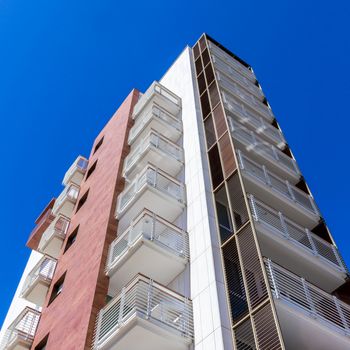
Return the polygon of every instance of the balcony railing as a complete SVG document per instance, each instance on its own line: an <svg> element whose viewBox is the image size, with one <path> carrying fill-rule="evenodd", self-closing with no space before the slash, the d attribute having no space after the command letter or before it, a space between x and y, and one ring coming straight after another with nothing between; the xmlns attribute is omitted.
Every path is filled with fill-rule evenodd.
<svg viewBox="0 0 350 350"><path fill-rule="evenodd" d="M117 214L122 212L129 203L141 189L148 185L173 198L181 203L185 203L185 193L183 184L182 184L173 178L169 177L166 173L149 165L148 165L130 185L119 195L118 199L117 210Z"/></svg>
<svg viewBox="0 0 350 350"><path fill-rule="evenodd" d="M297 165L295 160L288 156L272 145L271 145L263 140L252 131L250 131L240 124L234 121L232 117L228 117L229 124L231 133L233 138L236 138L240 141L250 150L254 150L258 154L266 158L272 160L276 164L285 169L289 174L292 173L298 178L300 176L300 172Z"/></svg>
<svg viewBox="0 0 350 350"><path fill-rule="evenodd" d="M253 81L248 79L227 63L225 61L214 55L212 55L212 57L214 64L215 68L221 72L222 74L226 74L228 76L258 98L263 98L264 96L263 92L262 91Z"/></svg>
<svg viewBox="0 0 350 350"><path fill-rule="evenodd" d="M149 124L152 119L153 118L158 121L165 124L166 127L175 129L176 134L182 134L182 123L180 119L166 112L155 106L153 106L151 111L137 118L134 125L130 130L129 136L128 140L129 144L132 144L136 138L144 129L147 124Z"/></svg>
<svg viewBox="0 0 350 350"><path fill-rule="evenodd" d="M81 174L80 178L82 179L82 178L85 173L87 169L88 164L88 160L85 158L81 156L79 156L70 167L66 173L63 180L63 185L67 185L71 180L75 173L77 173L77 172Z"/></svg>
<svg viewBox="0 0 350 350"><path fill-rule="evenodd" d="M320 213L312 197L296 187L290 184L288 180L284 180L267 170L267 168L263 165L261 165L253 161L246 156L242 154L242 152L238 150L237 152L239 165L241 170L245 173L253 177L263 184L270 188L274 191L300 206L304 209L308 211L313 215L320 216Z"/></svg>
<svg viewBox="0 0 350 350"><path fill-rule="evenodd" d="M78 185L72 183L72 184L69 185L64 188L66 189L64 189L56 200L55 204L52 210L56 215L57 210L62 206L62 205L66 200L74 204L78 198L79 190L80 189Z"/></svg>
<svg viewBox="0 0 350 350"><path fill-rule="evenodd" d="M30 349L36 332L37 327L40 317L40 312L28 307L26 307L14 321L5 332L0 348L2 350L8 350L16 348L23 349Z"/></svg>
<svg viewBox="0 0 350 350"><path fill-rule="evenodd" d="M132 151L126 158L124 162L124 174L127 175L133 167L134 167L135 163L139 163L140 159L146 152L152 148L164 155L167 159L163 163L164 170L167 170L167 163L171 159L183 164L183 150L182 148L163 137L153 131L151 131Z"/></svg>
<svg viewBox="0 0 350 350"><path fill-rule="evenodd" d="M166 337L160 330L166 331L168 334L175 335L189 344L193 341L193 326L192 305L191 301L166 288L150 279L139 274L129 285L122 290L121 294L111 300L107 306L101 310L98 316L94 344L94 349L99 349L106 348L103 346L109 339L114 338L114 344L119 341L118 336L123 327L128 327L132 319L137 318L149 323L150 327L158 328L157 336ZM138 339L139 344L142 348L142 342L147 342L150 340L145 337L142 340ZM127 342L125 333L123 337L126 348L133 348L125 342ZM174 338L170 341L174 342Z"/></svg>
<svg viewBox="0 0 350 350"><path fill-rule="evenodd" d="M330 328L348 336L350 335L350 306L306 281L302 278L292 273L267 259L266 262L266 267L269 279L270 285L274 298L281 300L285 302L292 307L296 308Z"/></svg>
<svg viewBox="0 0 350 350"><path fill-rule="evenodd" d="M28 294L29 290L39 281L49 284L52 280L56 265L57 261L54 259L47 256L44 256L35 266L32 270L28 275L25 281L22 292L23 297Z"/></svg>
<svg viewBox="0 0 350 350"><path fill-rule="evenodd" d="M249 199L252 215L257 225L261 225L266 228L270 232L288 240L297 246L307 251L320 259L324 262L345 273L349 272L339 252L335 246L318 237L307 229L295 223L280 212L268 206L251 195L249 195Z"/></svg>
<svg viewBox="0 0 350 350"><path fill-rule="evenodd" d="M139 113L153 96L160 98L166 104L165 106L161 105L161 107L165 107L170 112L174 112L175 115L181 109L181 99L176 95L166 88L159 83L155 81L147 90L141 97L134 107L133 114L134 118L138 117Z"/></svg>

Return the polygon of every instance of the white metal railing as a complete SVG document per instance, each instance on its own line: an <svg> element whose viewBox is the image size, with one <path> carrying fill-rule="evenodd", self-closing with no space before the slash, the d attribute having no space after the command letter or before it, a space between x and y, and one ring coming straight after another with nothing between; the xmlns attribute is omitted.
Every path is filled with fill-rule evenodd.
<svg viewBox="0 0 350 350"><path fill-rule="evenodd" d="M55 219L45 231L42 236L39 245L39 250L46 246L49 240L50 241L54 236L58 236L62 238L62 241L65 237L70 223L70 221L67 217L60 215L58 215Z"/></svg>
<svg viewBox="0 0 350 350"><path fill-rule="evenodd" d="M80 187L77 185L72 183L65 187L65 188L61 193L56 200L53 208L52 210L56 215L56 212L61 206L65 200L69 200L70 202L75 203L78 197Z"/></svg>
<svg viewBox="0 0 350 350"><path fill-rule="evenodd" d="M110 245L107 264L107 271L122 258L128 251L131 246L141 238L151 241L161 247L180 257L187 259L189 258L188 233L169 223L153 213L145 209L139 216L121 236L116 238Z"/></svg>
<svg viewBox="0 0 350 350"><path fill-rule="evenodd" d="M22 291L22 295L25 295L27 292L33 285L37 280L45 280L43 281L51 282L55 269L57 261L55 261L57 260L47 256L43 256L40 260L30 272L27 277L24 283Z"/></svg>
<svg viewBox="0 0 350 350"><path fill-rule="evenodd" d="M183 184L179 182L175 179L171 177L164 172L148 164L145 168L122 193L118 196L117 213L121 213L128 204L136 195L140 190L146 186L150 186L171 197L182 203L185 203L185 193Z"/></svg>
<svg viewBox="0 0 350 350"><path fill-rule="evenodd" d="M254 81L248 79L227 63L223 60L218 57L219 56L212 55L212 59L214 63L215 68L221 73L226 75L254 95L259 98L264 98L264 94L262 90L256 85L255 85Z"/></svg>
<svg viewBox="0 0 350 350"><path fill-rule="evenodd" d="M288 303L289 305L297 308L303 311L313 318L336 331L338 331L349 336L350 334L350 306L308 282L303 278L296 275L269 260L265 261L271 289L274 297Z"/></svg>
<svg viewBox="0 0 350 350"><path fill-rule="evenodd" d="M181 100L178 96L173 93L168 89L161 85L159 82L155 81L151 85L147 90L141 97L134 107L133 114L134 117L136 117L147 102L154 94L158 94L167 100L171 103L175 105L179 108L181 107Z"/></svg>
<svg viewBox="0 0 350 350"><path fill-rule="evenodd" d="M241 123L245 125L249 125L258 134L267 138L271 142L275 144L278 148L282 148L286 145L286 141L281 131L265 121L264 118L259 116L252 113L246 113L244 114L239 111L241 110L235 111L235 108L230 108L232 109L227 111L229 116Z"/></svg>
<svg viewBox="0 0 350 350"><path fill-rule="evenodd" d="M250 80L254 82L256 78L254 74L250 69L246 67L229 55L215 45L213 43L209 42L209 46L211 53L223 60L228 64L234 69L244 76Z"/></svg>
<svg viewBox="0 0 350 350"><path fill-rule="evenodd" d="M308 229L297 224L291 220L282 213L274 209L258 200L252 195L248 195L251 210L253 218L257 225L261 225L268 229L269 232L276 234L288 240L299 247L306 250L323 261L329 264L335 268L345 273L349 272L337 248L333 245L324 240L313 233Z"/></svg>
<svg viewBox="0 0 350 350"><path fill-rule="evenodd" d="M293 173L297 176L300 176L300 172L295 160L284 153L274 146L266 142L258 136L252 131L249 130L229 116L227 117L232 137L237 139L247 146L247 149L252 149L258 154L264 157L272 160L277 163L288 171Z"/></svg>
<svg viewBox="0 0 350 350"><path fill-rule="evenodd" d="M124 162L124 173L128 171L136 162L138 162L145 152L151 148L154 148L163 153L166 157L170 157L180 162L183 162L183 149L179 146L167 139L163 137L159 134L153 131L151 131L146 137L141 140L136 147L129 154L126 158Z"/></svg>
<svg viewBox="0 0 350 350"><path fill-rule="evenodd" d="M120 294L109 302L107 306L100 311L97 319L96 326L94 344L94 349L99 349L101 344L107 339L117 332L133 317L137 317L145 319L170 332L177 334L189 343L193 340L193 327L192 302L188 299L174 292L144 276L139 275L125 287ZM147 338L141 341L147 342Z"/></svg>
<svg viewBox="0 0 350 350"><path fill-rule="evenodd" d="M130 145L134 140L149 122L153 118L160 120L165 123L170 127L174 128L180 132L182 132L182 124L181 119L166 112L155 106L153 106L151 111L145 114L140 115L136 120L134 126L130 129L128 141Z"/></svg>
<svg viewBox="0 0 350 350"><path fill-rule="evenodd" d="M241 170L245 173L253 177L258 180L263 184L277 192L285 197L291 201L302 207L314 215L320 216L320 213L312 197L296 187L290 184L291 183L287 180L282 179L268 170L267 170L266 166L257 163L250 159L239 150L238 149L237 153L239 165Z"/></svg>
<svg viewBox="0 0 350 350"><path fill-rule="evenodd" d="M0 349L3 350L12 349L13 345L16 340L20 341L24 341L28 343L32 343L34 338L37 327L40 317L40 312L28 307L26 307L14 321L5 332L3 338L1 342Z"/></svg>
<svg viewBox="0 0 350 350"><path fill-rule="evenodd" d="M63 184L66 185L69 181L69 180L75 171L79 171L84 174L86 172L88 165L88 161L85 157L79 156L70 167L66 173L63 180Z"/></svg>

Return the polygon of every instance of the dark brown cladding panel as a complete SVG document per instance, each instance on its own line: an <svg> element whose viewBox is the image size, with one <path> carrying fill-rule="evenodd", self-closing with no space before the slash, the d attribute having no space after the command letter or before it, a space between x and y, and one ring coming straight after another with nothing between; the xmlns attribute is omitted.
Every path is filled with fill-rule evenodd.
<svg viewBox="0 0 350 350"><path fill-rule="evenodd" d="M134 90L129 95L95 140L95 145L104 136L103 142L100 147L95 153L90 155L90 165L98 159L98 163L93 173L81 186L80 196L89 191L89 195L86 202L72 218L69 232L67 236L79 225L79 233L75 242L59 259L53 282L47 300L52 292L52 287L62 275L66 272L62 293L48 306L44 307L32 349L49 334L46 350L75 350L91 349L91 343L96 315L101 308L105 305L108 288L108 279L104 272L105 264L109 245L116 236L117 223L114 216L117 195L121 192L124 186L124 182L121 175L122 163L128 151L127 136L132 123L131 115L133 107L137 101L139 93Z"/></svg>

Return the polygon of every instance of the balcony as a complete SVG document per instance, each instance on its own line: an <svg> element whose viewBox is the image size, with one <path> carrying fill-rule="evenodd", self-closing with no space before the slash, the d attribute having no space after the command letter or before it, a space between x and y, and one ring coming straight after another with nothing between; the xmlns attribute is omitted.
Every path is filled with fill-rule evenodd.
<svg viewBox="0 0 350 350"><path fill-rule="evenodd" d="M286 145L286 141L281 131L265 121L264 118L260 117L255 114L251 113L242 113L242 109L237 105L230 105L230 110L226 110L227 115L231 118L243 125L245 125L251 129L263 139L264 139L268 142L273 144L280 149L284 149Z"/></svg>
<svg viewBox="0 0 350 350"><path fill-rule="evenodd" d="M193 328L192 305L191 301L144 276L138 274L122 291L119 295L111 300L106 307L101 310L97 319L94 346L94 350L116 350L135 349L142 348L146 350L183 350L188 349L193 340Z"/></svg>
<svg viewBox="0 0 350 350"><path fill-rule="evenodd" d="M123 176L126 178L132 178L149 163L165 171L171 176L175 176L182 170L184 156L183 155L183 149L157 133L152 131L134 147L126 158L124 162Z"/></svg>
<svg viewBox="0 0 350 350"><path fill-rule="evenodd" d="M20 350L31 349L32 344L40 317L40 312L37 311L28 307L26 307L8 328L5 333L0 346L1 350Z"/></svg>
<svg viewBox="0 0 350 350"><path fill-rule="evenodd" d="M213 43L209 42L209 46L211 53L212 54L216 56L222 60L232 68L238 72L250 81L255 82L256 78L253 72L248 68L243 65L238 61L215 45Z"/></svg>
<svg viewBox="0 0 350 350"><path fill-rule="evenodd" d="M254 132L249 130L239 123L238 123L231 117L227 117L232 137L237 145L249 153L250 158L260 163L264 162L272 170L277 174L293 183L295 183L299 181L301 174L295 160L288 156L272 145L266 142L258 136L256 136Z"/></svg>
<svg viewBox="0 0 350 350"><path fill-rule="evenodd" d="M350 306L342 302L333 296L316 287L302 278L292 273L278 265L267 260L266 267L280 325L286 349L305 349L305 344L307 344L307 349L314 350L342 350L350 348Z"/></svg>
<svg viewBox="0 0 350 350"><path fill-rule="evenodd" d="M43 257L36 265L28 275L25 281L22 292L21 297L39 306L43 306L46 296L50 286L55 269L56 265L56 260L51 258L47 256L43 256Z"/></svg>
<svg viewBox="0 0 350 350"><path fill-rule="evenodd" d="M321 217L320 213L314 201L313 197L294 186L290 184L288 180L284 180L268 170L265 166L257 163L253 161L238 150L237 155L239 166L242 172L242 176L244 177L246 190L264 199L273 206L280 208L288 216L305 226L315 226L319 221Z"/></svg>
<svg viewBox="0 0 350 350"><path fill-rule="evenodd" d="M167 285L180 273L185 269L189 256L188 236L186 232L171 224L161 218L148 210L144 210L131 224L127 231L113 241L109 250L107 266L107 273L110 278L109 289L110 287L109 295L113 295L123 287L134 276L138 273L146 275L162 284Z"/></svg>
<svg viewBox="0 0 350 350"><path fill-rule="evenodd" d="M151 109L148 113L142 113L136 120L134 126L130 129L128 141L129 145L131 145L135 142L137 138L142 138L146 135L152 130L153 130L164 136L170 140L174 142L178 141L182 134L183 129L181 120L178 116L176 117L159 108L154 102Z"/></svg>
<svg viewBox="0 0 350 350"><path fill-rule="evenodd" d="M131 221L146 207L151 211L162 217L166 220L172 222L181 214L185 206L185 192L183 184L178 181L164 172L156 168L151 165L147 165L144 169L119 196L117 205L116 216L119 221L118 228L119 232L124 232L128 227Z"/></svg>
<svg viewBox="0 0 350 350"><path fill-rule="evenodd" d="M88 161L85 157L79 156L74 162L68 170L65 175L63 181L63 185L65 186L72 182L79 185L83 179L88 165Z"/></svg>
<svg viewBox="0 0 350 350"><path fill-rule="evenodd" d="M145 108L151 106L154 104L158 105L163 108L171 114L175 116L178 114L181 108L181 100L179 97L163 86L158 82L155 81L147 90L141 97L134 107L133 116L135 120L139 117L141 111L148 111L152 108Z"/></svg>
<svg viewBox="0 0 350 350"><path fill-rule="evenodd" d="M60 214L69 218L72 214L74 207L78 197L80 187L72 182L71 184L67 185L56 200L55 204L52 210L53 212L56 216Z"/></svg>
<svg viewBox="0 0 350 350"><path fill-rule="evenodd" d="M214 55L212 55L212 59L216 70L217 70L222 74L224 74L256 97L261 100L265 99L264 98L264 95L261 89L256 85L254 81L248 79L227 63L225 63L225 61Z"/></svg>
<svg viewBox="0 0 350 350"><path fill-rule="evenodd" d="M263 256L269 256L273 261L287 266L290 270L299 275L302 275L314 284L329 292L333 291L338 287L343 284L348 272L347 268L339 252L335 246L322 239L313 233L308 229L297 224L281 212L276 210L264 203L260 201L250 194L249 197L250 207L255 224L255 228L258 234L259 243Z"/></svg>
<svg viewBox="0 0 350 350"><path fill-rule="evenodd" d="M70 222L68 218L61 215L58 215L56 218L47 229L43 234L39 244L38 250L43 254L46 254L57 259L60 253Z"/></svg>

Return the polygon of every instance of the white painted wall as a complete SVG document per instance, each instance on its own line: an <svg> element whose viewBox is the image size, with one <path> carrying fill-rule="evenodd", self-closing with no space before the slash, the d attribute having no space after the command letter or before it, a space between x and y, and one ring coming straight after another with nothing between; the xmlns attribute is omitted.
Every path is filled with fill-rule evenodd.
<svg viewBox="0 0 350 350"><path fill-rule="evenodd" d="M184 132L183 141L185 156L185 181L187 196L186 228L189 234L190 248L190 290L186 290L186 271L169 285L193 299L195 334L195 350L233 350L233 345L227 303L223 281L223 272L220 255L218 236L215 223L208 164L207 160L199 101L194 72L194 65L191 50L188 46L169 69L159 82L182 98L182 116Z"/></svg>

